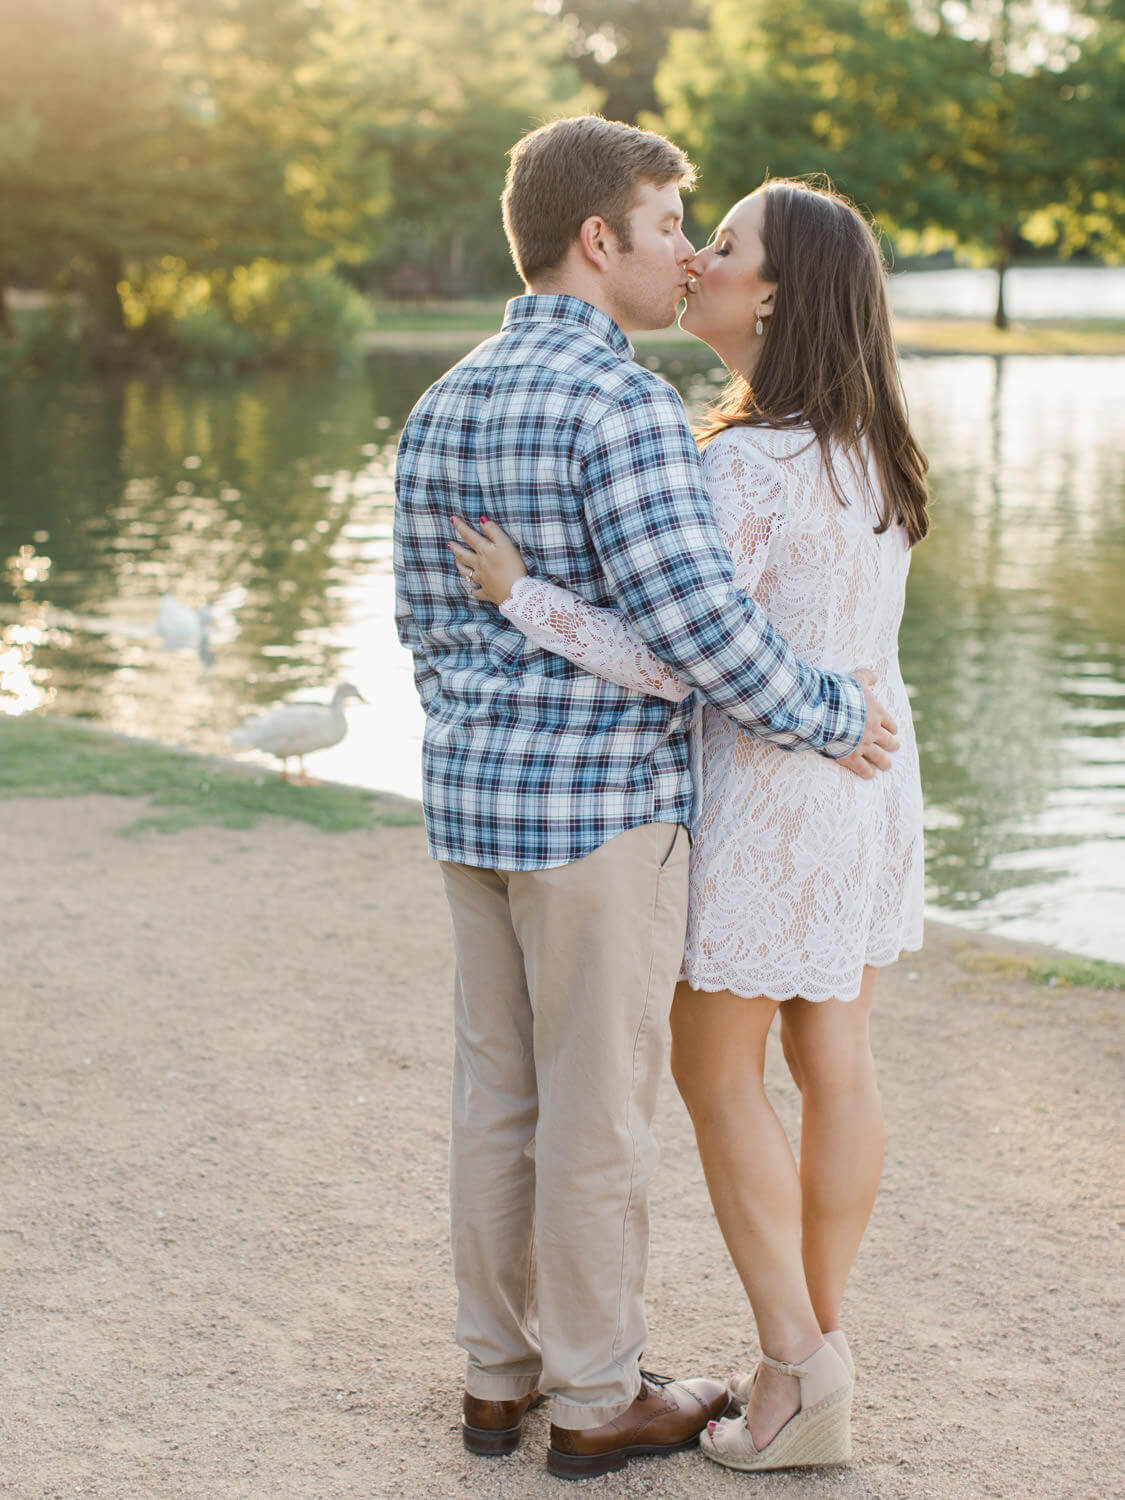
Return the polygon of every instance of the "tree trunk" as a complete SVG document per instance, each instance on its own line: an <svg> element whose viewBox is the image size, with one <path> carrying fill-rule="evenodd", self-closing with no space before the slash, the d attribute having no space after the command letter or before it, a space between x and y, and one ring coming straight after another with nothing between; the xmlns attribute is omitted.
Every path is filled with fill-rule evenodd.
<svg viewBox="0 0 1125 1500"><path fill-rule="evenodd" d="M993 322L995 327L1000 330L1007 330L1010 324L1005 304L1005 275L1012 262L1015 240L1015 234L1006 229L998 232L996 256L993 264L998 276L997 299Z"/></svg>
<svg viewBox="0 0 1125 1500"><path fill-rule="evenodd" d="M463 296L465 292L465 279L464 275L465 253L463 230L458 225L453 231L449 247L448 270L445 289L446 295L454 298Z"/></svg>
<svg viewBox="0 0 1125 1500"><path fill-rule="evenodd" d="M124 278L124 267L120 256L113 251L93 252L90 257L91 273L88 292L90 314L96 341L122 342L126 335L124 312L118 285Z"/></svg>
<svg viewBox="0 0 1125 1500"><path fill-rule="evenodd" d="M9 341L15 338L15 333L9 313L6 300L7 282L7 269L3 262L0 262L0 340Z"/></svg>

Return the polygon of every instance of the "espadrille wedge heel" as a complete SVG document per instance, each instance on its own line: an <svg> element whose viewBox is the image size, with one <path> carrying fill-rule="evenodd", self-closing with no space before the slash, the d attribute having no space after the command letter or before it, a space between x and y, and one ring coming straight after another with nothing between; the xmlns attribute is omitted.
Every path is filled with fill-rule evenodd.
<svg viewBox="0 0 1125 1500"><path fill-rule="evenodd" d="M732 1374L728 1381L728 1391L732 1401L739 1407L744 1409L748 1404L757 1372L756 1370L748 1373L740 1372ZM853 1383L855 1379L855 1364L845 1334L839 1329L824 1333L825 1342L832 1346L843 1362Z"/></svg>
<svg viewBox="0 0 1125 1500"><path fill-rule="evenodd" d="M844 1463L851 1457L850 1419L853 1381L847 1367L831 1343L827 1342L802 1364L787 1364L762 1355L762 1362L781 1373L797 1377L800 1382L801 1408L761 1451L756 1449L743 1416L709 1423L700 1436L700 1448L710 1459L741 1472Z"/></svg>
<svg viewBox="0 0 1125 1500"><path fill-rule="evenodd" d="M825 1340L835 1351L839 1356L845 1367L854 1384L856 1371L854 1361L846 1338L842 1330L837 1329L824 1333Z"/></svg>

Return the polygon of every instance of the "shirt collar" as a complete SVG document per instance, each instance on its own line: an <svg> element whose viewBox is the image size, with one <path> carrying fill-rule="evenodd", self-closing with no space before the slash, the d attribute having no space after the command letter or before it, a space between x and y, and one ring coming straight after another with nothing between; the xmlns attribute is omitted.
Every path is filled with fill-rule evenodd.
<svg viewBox="0 0 1125 1500"><path fill-rule="evenodd" d="M571 322L582 326L592 334L605 342L625 359L632 359L634 350L626 335L610 316L592 305L576 297L563 294L529 293L508 300L502 327L506 329L531 321Z"/></svg>

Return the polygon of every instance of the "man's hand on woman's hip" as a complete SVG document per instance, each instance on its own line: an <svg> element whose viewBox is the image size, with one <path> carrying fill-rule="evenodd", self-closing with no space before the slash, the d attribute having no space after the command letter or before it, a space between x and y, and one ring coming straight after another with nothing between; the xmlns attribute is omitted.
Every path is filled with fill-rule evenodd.
<svg viewBox="0 0 1125 1500"><path fill-rule="evenodd" d="M876 680L873 672L867 669L858 669L851 674L863 689L866 711L866 720L863 738L851 754L837 763L863 779L873 779L878 771L888 771L892 765L891 756L899 747L897 736L897 724L889 712L879 701L871 690Z"/></svg>

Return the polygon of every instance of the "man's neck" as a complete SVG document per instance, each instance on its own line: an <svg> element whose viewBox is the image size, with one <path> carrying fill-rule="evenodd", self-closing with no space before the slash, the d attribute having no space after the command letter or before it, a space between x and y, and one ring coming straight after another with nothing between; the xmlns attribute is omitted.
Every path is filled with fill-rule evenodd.
<svg viewBox="0 0 1125 1500"><path fill-rule="evenodd" d="M587 303L602 312L616 323L627 335L630 331L622 322L619 309L612 305L600 294L601 290L596 284L592 286L586 282L575 279L554 280L549 284L540 283L525 285L529 294L544 295L570 296Z"/></svg>

